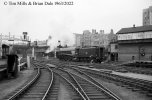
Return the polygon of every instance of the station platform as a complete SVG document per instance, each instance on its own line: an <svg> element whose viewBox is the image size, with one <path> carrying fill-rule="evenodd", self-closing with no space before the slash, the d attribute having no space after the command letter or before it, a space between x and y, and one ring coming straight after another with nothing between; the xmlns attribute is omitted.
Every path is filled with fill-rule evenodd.
<svg viewBox="0 0 152 100"><path fill-rule="evenodd" d="M134 78L139 79L150 81L152 81L152 76L151 75L139 74L127 72L123 73L124 72L117 72L112 70L102 69L92 68L81 66L77 66L79 67L92 70L99 71L109 72L109 73L122 76Z"/></svg>

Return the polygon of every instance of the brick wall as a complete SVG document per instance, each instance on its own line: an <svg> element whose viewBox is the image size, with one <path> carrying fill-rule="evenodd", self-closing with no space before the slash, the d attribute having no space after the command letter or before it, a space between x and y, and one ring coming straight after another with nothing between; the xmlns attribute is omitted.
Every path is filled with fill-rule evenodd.
<svg viewBox="0 0 152 100"><path fill-rule="evenodd" d="M132 61L134 55L134 60L141 60L150 61L151 60L152 52L152 44L148 43L143 44L139 43L141 44L119 44L118 49L118 61ZM145 53L145 56L141 56L139 53L139 49L141 48L144 49Z"/></svg>

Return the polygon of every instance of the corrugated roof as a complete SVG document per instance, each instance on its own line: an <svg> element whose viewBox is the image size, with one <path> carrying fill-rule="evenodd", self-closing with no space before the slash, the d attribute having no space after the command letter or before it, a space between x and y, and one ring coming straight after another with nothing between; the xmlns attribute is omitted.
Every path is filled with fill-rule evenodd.
<svg viewBox="0 0 152 100"><path fill-rule="evenodd" d="M143 26L133 27L127 28L123 28L116 33L116 34L120 34L131 33L143 32L152 31L152 25L146 25L148 26Z"/></svg>

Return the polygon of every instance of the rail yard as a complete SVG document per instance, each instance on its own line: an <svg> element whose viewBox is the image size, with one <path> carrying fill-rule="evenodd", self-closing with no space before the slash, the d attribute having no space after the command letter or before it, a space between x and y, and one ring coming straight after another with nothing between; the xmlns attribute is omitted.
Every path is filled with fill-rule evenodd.
<svg viewBox="0 0 152 100"><path fill-rule="evenodd" d="M105 59L107 54L104 48L94 47L84 48L64 49L64 48L58 51L53 52L53 56L57 57L51 57L49 52L46 54L38 51L36 55L37 57L28 56L28 53L23 50L27 47L22 48L20 47L12 48L5 45L3 48L3 57L0 63L0 77L1 81L0 84L0 88L3 92L0 93L0 99L5 100L152 100L152 70L151 63L143 62L141 63L136 61L123 63L119 62L107 62ZM15 50L23 51L19 54L14 52ZM33 49L28 47L29 50ZM37 46L32 48L38 48ZM41 51L43 47L40 47ZM48 47L44 47L45 50ZM26 55L25 57L20 55ZM73 55L73 50L75 52Z"/></svg>
<svg viewBox="0 0 152 100"><path fill-rule="evenodd" d="M61 61L57 59L52 58L50 59L44 59L40 58L42 59L32 60L31 58L31 66L30 70L34 70L33 71L29 77L31 77L25 80L20 86L15 88L13 92L8 92L9 94L0 99L9 100L106 100L151 100L152 98L152 80L150 80L150 78L146 80L141 78L131 77L123 75L119 75L115 74L116 70L118 70L118 66L114 67L110 64L101 64L100 69L98 64L87 63L77 62ZM126 72L118 72L124 74L129 72L129 70ZM14 88L17 85L12 83L12 87L14 84ZM29 69L24 69L24 71L29 71ZM105 66L109 66L106 70ZM147 77L151 77L151 75L147 75ZM114 69L110 69L111 66Z"/></svg>
<svg viewBox="0 0 152 100"><path fill-rule="evenodd" d="M65 2L67 0L53 1L54 0L42 2L40 1L35 2L30 0L24 1L0 0L0 13L1 11L0 24L0 100L152 100L152 9L151 0L77 0L73 0Z"/></svg>

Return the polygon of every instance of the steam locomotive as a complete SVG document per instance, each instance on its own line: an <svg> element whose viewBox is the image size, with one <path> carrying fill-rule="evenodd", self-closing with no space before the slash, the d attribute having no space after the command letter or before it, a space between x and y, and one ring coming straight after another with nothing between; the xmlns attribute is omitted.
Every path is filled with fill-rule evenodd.
<svg viewBox="0 0 152 100"><path fill-rule="evenodd" d="M105 48L103 47L86 47L82 48L60 48L60 49L56 51L56 57L61 60L72 61L84 62L88 62L92 61L95 62L99 62L99 63L103 61L104 59L105 61Z"/></svg>

